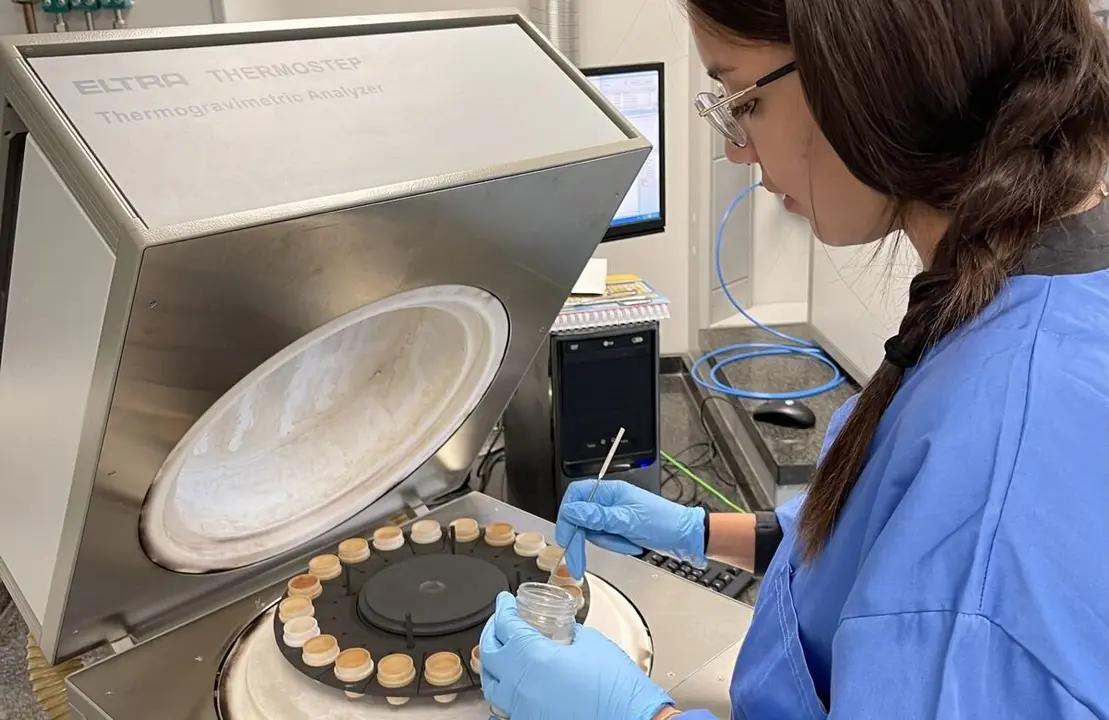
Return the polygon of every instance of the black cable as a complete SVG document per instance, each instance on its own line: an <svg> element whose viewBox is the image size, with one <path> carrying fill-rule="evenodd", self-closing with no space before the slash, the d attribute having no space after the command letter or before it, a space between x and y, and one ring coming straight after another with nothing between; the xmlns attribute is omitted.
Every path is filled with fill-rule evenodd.
<svg viewBox="0 0 1109 720"><path fill-rule="evenodd" d="M486 491L491 481L492 472L495 468L496 464L504 459L504 448L495 448L503 433L504 429L503 424L499 424L488 446L491 450L476 458L467 477L467 481L459 488L437 499L429 508L433 509L475 491L482 492Z"/></svg>
<svg viewBox="0 0 1109 720"><path fill-rule="evenodd" d="M716 448L712 442L700 442L689 446L675 453L671 453L670 457L679 462L690 470L702 474L709 474L705 471L711 471L714 476L720 476L719 471L712 466L711 462L716 452ZM690 484L684 474L664 460L662 466L665 472L664 486L669 482L677 482L681 489L675 501L685 505L697 499L697 487ZM696 452L692 458L686 460L685 455ZM686 497L687 486L692 492Z"/></svg>
<svg viewBox="0 0 1109 720"><path fill-rule="evenodd" d="M724 458L706 417L708 403L716 401L724 402L735 407L735 403L729 398L710 395L702 398L698 404L697 415L707 441L693 444L675 453L669 453L673 459L701 477L712 478L733 491L741 504L748 504L745 490L736 479ZM668 498L686 506L698 500L698 489L688 481L685 475L663 460L663 475L662 488L665 494L671 483L677 483L677 493L669 492L678 496ZM691 495L687 489L691 488Z"/></svg>
<svg viewBox="0 0 1109 720"><path fill-rule="evenodd" d="M505 452L503 448L492 452L486 456L488 462L483 469L479 478L479 482L478 491L484 493L488 488L492 480L493 472L497 465L505 459Z"/></svg>
<svg viewBox="0 0 1109 720"><path fill-rule="evenodd" d="M502 421L498 426L496 431L488 445L489 451L485 454L472 472L469 485L479 492L485 492L491 482L492 472L495 467L496 463L504 459L505 448L497 448L497 444L504 432L504 425ZM476 487L473 486L476 480Z"/></svg>
<svg viewBox="0 0 1109 720"><path fill-rule="evenodd" d="M677 473L665 464L662 466L663 472L663 477L660 490L662 495L668 499L679 504L684 505L693 498L686 498L686 484L681 482ZM676 497L672 497L673 493L667 493L667 487L673 483L677 489Z"/></svg>
<svg viewBox="0 0 1109 720"><path fill-rule="evenodd" d="M701 467L702 470L711 470L715 476L729 485L742 497L743 491L738 480L732 473L727 465L706 419L707 407L710 402L722 402L739 411L743 410L730 398L714 395L706 395L700 402L698 408L698 418L704 432L709 441L712 452ZM691 464L685 463L692 470L696 471L698 468ZM676 455L675 459L681 460Z"/></svg>

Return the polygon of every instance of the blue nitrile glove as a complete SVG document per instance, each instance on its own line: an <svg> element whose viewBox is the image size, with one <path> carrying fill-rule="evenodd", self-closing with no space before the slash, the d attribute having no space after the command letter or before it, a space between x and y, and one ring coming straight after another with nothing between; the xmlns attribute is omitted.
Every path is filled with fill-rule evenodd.
<svg viewBox="0 0 1109 720"><path fill-rule="evenodd" d="M592 502L586 502L596 480L581 480L571 484L564 495L556 525L556 542L566 549L566 563L573 576L580 579L585 571L585 539L609 551L637 555L647 548L702 568L706 566L705 549L705 509L698 507L686 507L624 481L602 481ZM581 531L574 537L574 531L580 527Z"/></svg>
<svg viewBox="0 0 1109 720"><path fill-rule="evenodd" d="M542 635L519 617L515 598L510 593L502 593L497 598L496 611L483 630L480 641L481 679L484 696L491 706L515 720L650 720L666 706L672 704L671 698L640 669L623 650L592 628L577 626L574 641L568 645L560 645Z"/></svg>

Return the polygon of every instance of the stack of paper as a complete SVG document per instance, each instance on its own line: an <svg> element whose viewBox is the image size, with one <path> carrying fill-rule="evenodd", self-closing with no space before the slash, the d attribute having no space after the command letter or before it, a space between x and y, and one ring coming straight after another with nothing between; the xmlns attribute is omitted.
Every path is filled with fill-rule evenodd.
<svg viewBox="0 0 1109 720"><path fill-rule="evenodd" d="M603 295L571 295L552 327L552 332L590 329L664 320L669 317L669 301L648 283L635 275L621 274L606 276Z"/></svg>

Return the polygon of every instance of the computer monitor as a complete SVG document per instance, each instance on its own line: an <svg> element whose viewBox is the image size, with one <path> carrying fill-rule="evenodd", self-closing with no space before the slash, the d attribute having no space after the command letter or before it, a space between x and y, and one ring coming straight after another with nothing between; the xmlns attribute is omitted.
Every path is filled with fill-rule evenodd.
<svg viewBox="0 0 1109 720"><path fill-rule="evenodd" d="M664 91L664 67L662 63L587 68L582 71L600 91L650 142L653 148L635 182L625 197L611 222L602 242L662 232L665 228L665 192L663 103Z"/></svg>

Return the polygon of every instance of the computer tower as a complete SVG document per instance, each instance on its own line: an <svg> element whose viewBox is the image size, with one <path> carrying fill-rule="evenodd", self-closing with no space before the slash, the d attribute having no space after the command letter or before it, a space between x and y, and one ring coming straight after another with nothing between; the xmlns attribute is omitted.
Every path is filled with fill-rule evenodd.
<svg viewBox="0 0 1109 720"><path fill-rule="evenodd" d="M659 494L661 487L659 460L659 363L658 324L654 322L593 330L552 333L541 348L507 408L503 419L507 502L553 522L565 490L572 481L596 477L620 427L626 430L605 479L622 479Z"/></svg>

